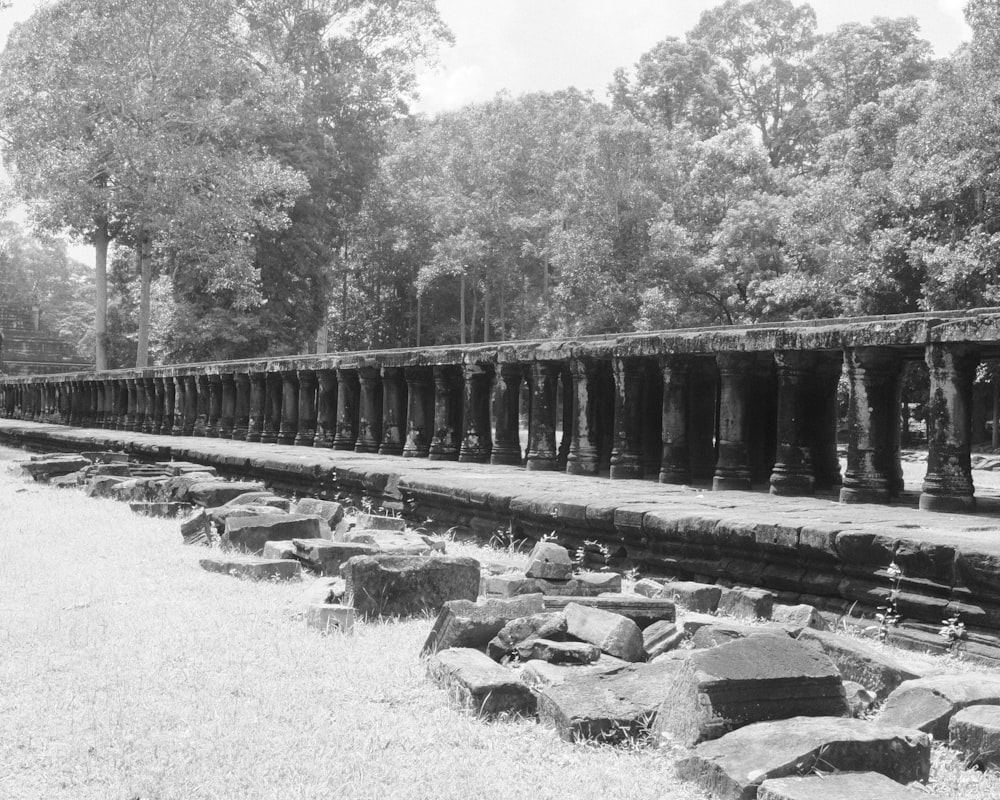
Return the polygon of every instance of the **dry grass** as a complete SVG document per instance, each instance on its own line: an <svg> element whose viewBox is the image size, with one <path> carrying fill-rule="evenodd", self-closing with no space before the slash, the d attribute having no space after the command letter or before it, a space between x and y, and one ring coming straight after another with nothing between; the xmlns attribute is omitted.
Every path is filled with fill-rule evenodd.
<svg viewBox="0 0 1000 800"><path fill-rule="evenodd" d="M300 598L305 584L248 583L202 571L196 563L205 550L182 546L177 522L133 517L125 505L31 483L4 459L24 458L21 452L0 449L0 797L4 800L303 800L310 798L451 798L508 797L694 800L704 795L674 779L670 753L660 749L623 749L567 745L533 721L484 722L452 708L444 694L426 681L417 654L429 627L428 619L359 626L351 637L321 636L303 626ZM965 770L955 755L935 747L933 795L950 800L1000 799L1000 776ZM456 546L453 550L495 561L523 562L523 554Z"/></svg>

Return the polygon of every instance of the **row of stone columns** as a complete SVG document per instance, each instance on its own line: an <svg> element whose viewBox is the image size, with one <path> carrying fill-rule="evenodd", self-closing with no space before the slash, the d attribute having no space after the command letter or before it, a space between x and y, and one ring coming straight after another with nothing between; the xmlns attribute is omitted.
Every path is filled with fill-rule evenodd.
<svg viewBox="0 0 1000 800"><path fill-rule="evenodd" d="M191 435L436 459L526 466L530 470L564 469L572 474L593 475L606 470L612 478L656 477L662 483L684 483L711 478L714 489L745 489L767 482L775 494L801 495L841 484L837 448L837 385L844 370L849 384L847 465L840 494L843 502L887 502L903 489L899 457L902 357L890 347L859 347L836 353L807 351L725 352L713 356L671 354L660 357L577 358L516 363L192 373L174 376L7 380L0 384L0 410L4 415L166 435ZM967 345L931 344L925 350L931 379L928 418L929 458L920 506L935 509L968 509L974 505L970 463L972 381L979 355ZM527 447L522 453L520 428L523 386L528 418Z"/></svg>

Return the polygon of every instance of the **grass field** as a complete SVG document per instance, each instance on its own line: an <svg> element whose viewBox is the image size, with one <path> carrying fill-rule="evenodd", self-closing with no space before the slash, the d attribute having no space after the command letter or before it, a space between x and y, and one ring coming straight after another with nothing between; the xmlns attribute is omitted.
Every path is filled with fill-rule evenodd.
<svg viewBox="0 0 1000 800"><path fill-rule="evenodd" d="M666 749L616 749L565 744L546 728L526 721L486 723L451 708L444 693L427 683L417 654L429 627L429 619L359 626L350 637L318 635L304 626L300 600L305 584L248 583L202 571L196 561L205 551L182 545L177 522L133 517L126 505L32 483L7 459L25 457L20 452L0 449L0 799L5 800L233 800L329 798L573 798L685 800L703 795L673 778L671 752ZM1000 797L1000 781L965 771L956 759L937 753L935 796L975 800Z"/></svg>

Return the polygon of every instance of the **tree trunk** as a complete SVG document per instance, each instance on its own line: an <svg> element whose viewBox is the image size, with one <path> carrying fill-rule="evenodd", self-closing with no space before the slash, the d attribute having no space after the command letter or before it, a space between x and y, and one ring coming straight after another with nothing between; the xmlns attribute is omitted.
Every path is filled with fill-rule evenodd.
<svg viewBox="0 0 1000 800"><path fill-rule="evenodd" d="M416 346L421 347L421 334L422 312L422 297L419 293L417 296L416 325Z"/></svg>
<svg viewBox="0 0 1000 800"><path fill-rule="evenodd" d="M991 446L995 451L1000 445L1000 416L1000 384L995 379L992 384L993 393L992 394L993 399L992 420L992 431Z"/></svg>
<svg viewBox="0 0 1000 800"><path fill-rule="evenodd" d="M316 354L322 354L327 353L329 348L328 325L328 312L323 315L316 333Z"/></svg>
<svg viewBox="0 0 1000 800"><path fill-rule="evenodd" d="M505 341L506 332L505 331L505 288L502 283L500 288L499 309L499 337L500 341Z"/></svg>
<svg viewBox="0 0 1000 800"><path fill-rule="evenodd" d="M466 327L465 322L466 318L465 295L465 277L464 273L460 277L460 320L459 324L460 332L460 344L466 344Z"/></svg>
<svg viewBox="0 0 1000 800"><path fill-rule="evenodd" d="M478 312L478 293L476 287L476 282L474 279L471 284L472 304L472 309L469 333L469 341L474 343L476 339L476 332Z"/></svg>
<svg viewBox="0 0 1000 800"><path fill-rule="evenodd" d="M137 269L140 275L140 294L139 299L136 368L146 368L149 362L150 297L151 289L151 269L150 246L148 239L144 232L139 238L136 248Z"/></svg>
<svg viewBox="0 0 1000 800"><path fill-rule="evenodd" d="M483 336L482 340L484 343L491 341L490 334L490 314L491 310L490 305L490 293L488 288L484 288L483 299L483 304L484 308L483 317L484 321L483 326Z"/></svg>
<svg viewBox="0 0 1000 800"><path fill-rule="evenodd" d="M107 263L109 239L106 219L98 219L94 236L95 252L95 293L96 297L95 320L95 365L98 372L108 369L107 354L108 337L107 332L107 310L108 306L107 285Z"/></svg>

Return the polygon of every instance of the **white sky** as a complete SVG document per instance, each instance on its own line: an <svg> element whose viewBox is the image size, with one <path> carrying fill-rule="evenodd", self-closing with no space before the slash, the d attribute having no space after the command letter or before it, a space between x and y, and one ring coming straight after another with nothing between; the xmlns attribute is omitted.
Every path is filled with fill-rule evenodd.
<svg viewBox="0 0 1000 800"><path fill-rule="evenodd" d="M573 86L602 97L616 67L631 67L641 55L667 36L681 37L695 25L702 11L720 5L723 0L437 0L439 11L455 35L456 44L442 52L438 67L420 76L421 99L414 109L430 113L489 99L504 88L514 95L531 91L550 91ZM868 22L875 16L915 16L920 22L922 36L931 42L938 56L948 55L970 35L962 14L964 0L812 0L821 33L849 21ZM14 22L26 18L37 4L36 0L15 0L10 10L0 12L0 45ZM88 250L73 253L84 258Z"/></svg>

